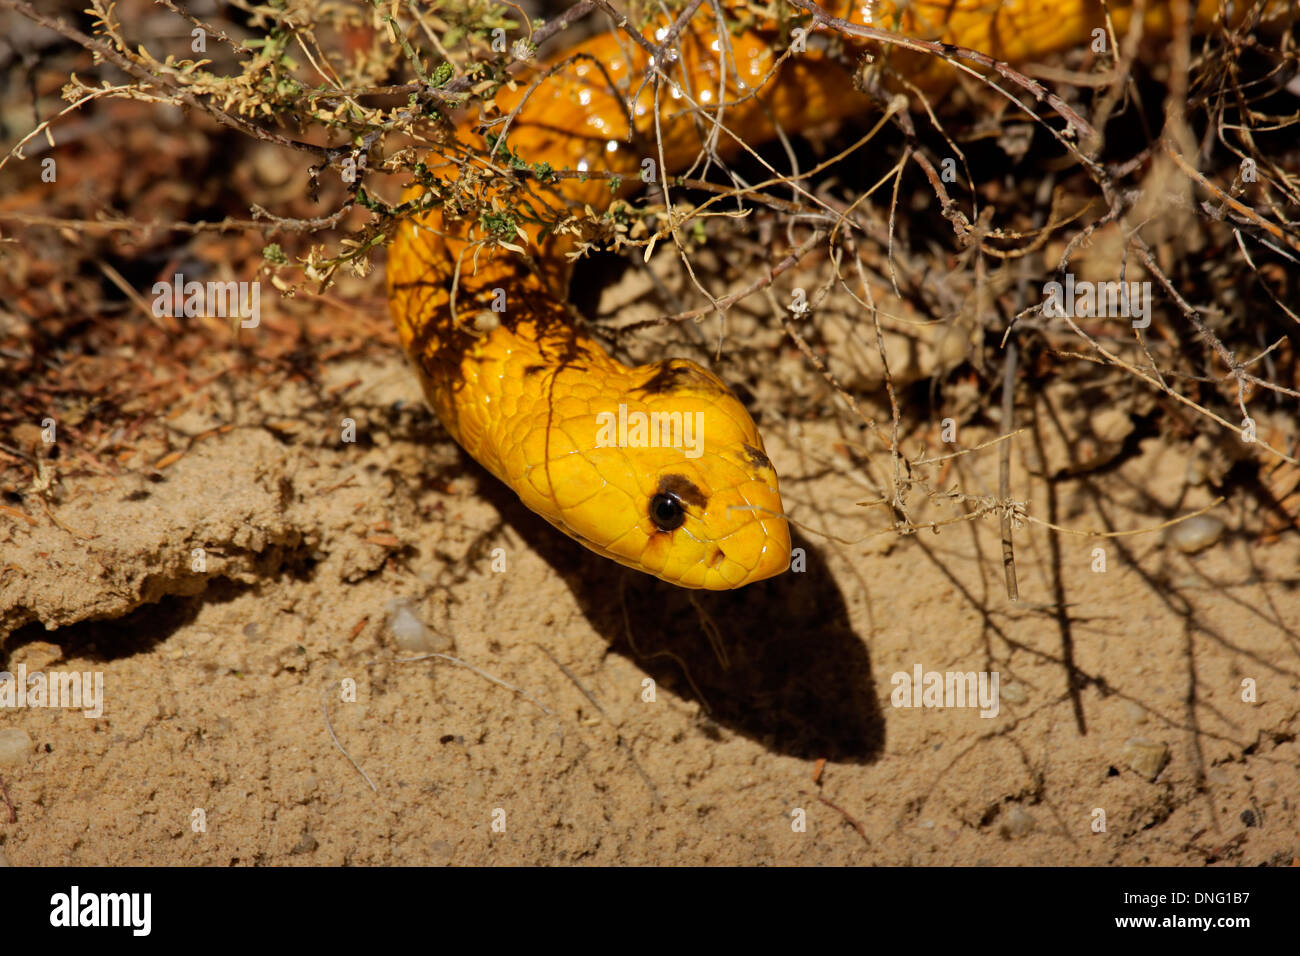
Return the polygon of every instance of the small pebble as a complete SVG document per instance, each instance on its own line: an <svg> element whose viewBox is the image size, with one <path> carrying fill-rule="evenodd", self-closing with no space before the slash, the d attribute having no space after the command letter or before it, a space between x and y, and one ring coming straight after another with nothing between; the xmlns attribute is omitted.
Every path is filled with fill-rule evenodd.
<svg viewBox="0 0 1300 956"><path fill-rule="evenodd" d="M1001 686L999 696L1009 702L1016 705L1024 704L1027 700L1028 696L1024 687L1017 683L1008 683Z"/></svg>
<svg viewBox="0 0 1300 956"><path fill-rule="evenodd" d="M1166 541L1184 553L1191 554L1199 552L1216 544L1223 536L1225 529L1223 522L1209 515L1199 515L1181 522L1169 529L1166 535Z"/></svg>
<svg viewBox="0 0 1300 956"><path fill-rule="evenodd" d="M1034 829L1035 821L1032 815L1021 807L1013 806L1009 811L1000 829L1004 836L1017 839L1026 836Z"/></svg>
<svg viewBox="0 0 1300 956"><path fill-rule="evenodd" d="M1125 742L1123 750L1123 760L1129 767L1153 782L1169 761L1169 747L1161 742L1154 742L1145 738L1135 737Z"/></svg>
<svg viewBox="0 0 1300 956"><path fill-rule="evenodd" d="M17 767L25 763L31 754L33 744L31 738L25 730L14 728L0 730L0 765Z"/></svg>
<svg viewBox="0 0 1300 956"><path fill-rule="evenodd" d="M396 598L385 603L385 610L388 616L387 623L399 649L404 651L420 653L448 652L451 648L451 642L426 627L419 617L416 601L410 598Z"/></svg>
<svg viewBox="0 0 1300 956"><path fill-rule="evenodd" d="M399 648L403 650L423 650L426 640L427 630L416 614L412 600L404 598L398 598L386 602L387 622L389 629L393 635Z"/></svg>
<svg viewBox="0 0 1300 956"><path fill-rule="evenodd" d="M304 831L301 836L299 843L290 851L291 855L298 855L309 854L315 851L319 846L318 842L310 832Z"/></svg>
<svg viewBox="0 0 1300 956"><path fill-rule="evenodd" d="M454 849L448 841L438 840L433 843L431 849L431 864L437 866L444 866L450 863L454 854Z"/></svg>

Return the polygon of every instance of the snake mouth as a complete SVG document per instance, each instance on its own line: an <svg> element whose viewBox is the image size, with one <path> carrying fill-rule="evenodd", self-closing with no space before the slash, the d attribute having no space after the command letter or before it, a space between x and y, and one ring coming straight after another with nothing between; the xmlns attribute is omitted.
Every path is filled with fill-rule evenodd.
<svg viewBox="0 0 1300 956"><path fill-rule="evenodd" d="M736 589L783 573L790 567L791 547L788 524L782 512L755 505L734 506L724 509L728 512L744 511L749 519L732 525L725 534L715 537L703 536L701 527L691 528L690 523L676 533L684 533L694 542L705 549L694 569L673 582L683 586L715 590Z"/></svg>

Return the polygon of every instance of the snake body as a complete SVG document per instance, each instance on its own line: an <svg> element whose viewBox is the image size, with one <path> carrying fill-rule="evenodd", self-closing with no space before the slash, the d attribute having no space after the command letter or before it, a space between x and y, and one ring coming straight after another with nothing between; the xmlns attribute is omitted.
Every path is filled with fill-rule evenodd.
<svg viewBox="0 0 1300 956"><path fill-rule="evenodd" d="M790 561L790 537L775 472L750 414L717 376L689 361L674 359L634 368L618 362L580 326L566 302L574 237L530 223L566 208L604 210L612 200L644 186L639 175L648 156L666 174L691 162L712 133L714 153L724 160L777 135L868 112L870 100L854 91L845 69L810 45L772 71L783 39L771 23L718 34L713 16L701 11L681 30L663 85L640 82L653 69L648 49L611 30L537 65L539 81L502 88L494 101L499 116L510 118L494 160L463 162L457 176L411 188L408 200L432 190L430 207L404 223L390 248L388 278L391 313L427 399L451 435L484 467L514 490L526 506L593 551L686 588L736 588L784 572ZM906 5L860 3L842 13L847 20L976 49L1003 61L1022 62L1068 47L1088 44L1107 21L1098 0L913 0ZM892 65L922 91L937 93L953 81L953 69L938 58L899 51ZM532 168L613 173L623 184L605 178L516 181L502 172L508 154ZM510 192L491 194L502 215L464 216L464 196L487 183L510 183ZM1148 0L1144 25L1147 37L1168 34L1174 16L1189 5ZM668 435L657 442L633 428L609 431L611 418L660 422ZM1112 0L1108 7L1117 32L1127 30L1133 4ZM691 453L674 416L698 426L699 454ZM468 117L455 128L459 144L484 142ZM666 35L669 21L655 21L644 36L652 48ZM1202 0L1191 15L1209 23L1218 4ZM529 214L513 216L500 194ZM716 117L722 129L712 130L700 115Z"/></svg>

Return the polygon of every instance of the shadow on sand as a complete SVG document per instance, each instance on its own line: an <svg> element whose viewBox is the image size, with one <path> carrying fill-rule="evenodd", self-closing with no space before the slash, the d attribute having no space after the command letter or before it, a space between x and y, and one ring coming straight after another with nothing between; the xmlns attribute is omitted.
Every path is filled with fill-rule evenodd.
<svg viewBox="0 0 1300 956"><path fill-rule="evenodd" d="M865 642L850 626L844 598L818 551L796 534L793 546L806 550L808 568L730 592L688 591L617 565L585 550L525 508L510 490L480 470L479 491L537 554L543 557L566 582L591 624L611 645L661 685L686 698L702 700L710 720L759 741L771 751L807 759L824 758L840 762L869 762L883 749L885 731ZM724 668L710 638L709 630L728 661Z"/></svg>

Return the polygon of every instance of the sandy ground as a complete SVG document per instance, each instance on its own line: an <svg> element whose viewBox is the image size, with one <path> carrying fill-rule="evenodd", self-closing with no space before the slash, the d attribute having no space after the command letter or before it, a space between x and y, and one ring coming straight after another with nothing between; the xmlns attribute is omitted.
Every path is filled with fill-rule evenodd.
<svg viewBox="0 0 1300 956"><path fill-rule="evenodd" d="M1104 573L1090 540L1026 524L1016 532L1020 603L1005 598L996 518L987 517L904 538L886 532L835 424L820 419L766 428L807 568L731 594L691 594L591 557L530 514L449 441L422 406L400 355L380 331L366 349L323 364L323 380L260 381L231 351L205 361L230 368L169 414L172 434L204 435L164 468L72 480L49 518L0 524L6 669L103 672L103 716L53 709L0 710L0 729L27 733L31 745L1 773L14 814L0 821L0 849L10 864L680 863L685 864L1280 864L1298 855L1300 535L1261 538L1247 509L1220 506L1228 531L1211 549L1188 556L1156 534L1104 539ZM1188 448L1151 436L1103 472L1048 485L1024 469L1027 441L1017 441L1013 478L1034 514L1073 527L1133 530L1210 503L1209 492L1186 485ZM999 709L893 707L894 674L924 671L997 671ZM994 455L959 458L961 485L974 493L997 487ZM354 418L358 440L342 442L340 421ZM958 512L934 505L921 516L940 521ZM1243 680L1254 681L1256 700L1243 702Z"/></svg>

